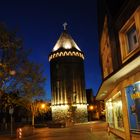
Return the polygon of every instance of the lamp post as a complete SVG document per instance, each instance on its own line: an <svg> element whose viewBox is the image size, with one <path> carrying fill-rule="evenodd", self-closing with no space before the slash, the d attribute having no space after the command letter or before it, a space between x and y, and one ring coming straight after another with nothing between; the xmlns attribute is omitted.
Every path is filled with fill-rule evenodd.
<svg viewBox="0 0 140 140"><path fill-rule="evenodd" d="M46 108L46 104L45 103L41 103L41 110L44 112ZM44 124L44 114L42 114L43 116L43 120L42 120Z"/></svg>
<svg viewBox="0 0 140 140"><path fill-rule="evenodd" d="M2 91L2 87L4 83L5 85L5 82L9 80L9 77L8 76L14 76L16 73L16 71L14 70L9 69L9 67L5 64L0 63L0 81L1 79L0 86L0 98L2 96L3 92ZM14 109L15 108L10 107L9 112L9 113L11 117L11 135L12 137L13 127L13 121L12 116ZM9 75L6 76L8 77L5 76L5 72L9 74Z"/></svg>
<svg viewBox="0 0 140 140"><path fill-rule="evenodd" d="M9 113L11 116L11 135L12 137L13 129L13 120L12 116L14 111L14 108L10 107L9 112Z"/></svg>

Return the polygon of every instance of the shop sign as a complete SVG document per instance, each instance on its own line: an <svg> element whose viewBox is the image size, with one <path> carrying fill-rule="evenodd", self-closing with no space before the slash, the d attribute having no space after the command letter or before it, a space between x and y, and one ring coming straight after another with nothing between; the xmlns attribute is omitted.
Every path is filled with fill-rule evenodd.
<svg viewBox="0 0 140 140"><path fill-rule="evenodd" d="M134 99L140 98L140 92L136 92L138 93L131 94L131 99L136 100Z"/></svg>

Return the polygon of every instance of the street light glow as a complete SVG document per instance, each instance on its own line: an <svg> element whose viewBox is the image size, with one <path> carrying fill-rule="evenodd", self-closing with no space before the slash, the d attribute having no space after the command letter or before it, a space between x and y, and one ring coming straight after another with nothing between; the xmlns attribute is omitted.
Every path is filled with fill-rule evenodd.
<svg viewBox="0 0 140 140"><path fill-rule="evenodd" d="M90 107L89 105L89 109L92 110L95 108L91 105Z"/></svg>
<svg viewBox="0 0 140 140"><path fill-rule="evenodd" d="M44 109L45 108L45 104L43 104L45 103L41 104L41 108Z"/></svg>
<svg viewBox="0 0 140 140"><path fill-rule="evenodd" d="M16 72L15 70L12 70L8 73L11 73L9 74L13 76L17 73Z"/></svg>

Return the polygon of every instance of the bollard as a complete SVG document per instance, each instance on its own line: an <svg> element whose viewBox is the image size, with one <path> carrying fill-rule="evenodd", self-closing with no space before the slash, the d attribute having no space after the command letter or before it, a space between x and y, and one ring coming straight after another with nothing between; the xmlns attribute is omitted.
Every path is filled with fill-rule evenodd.
<svg viewBox="0 0 140 140"><path fill-rule="evenodd" d="M90 129L91 133L93 130L93 128L91 126Z"/></svg>
<svg viewBox="0 0 140 140"><path fill-rule="evenodd" d="M22 139L22 128L17 128L17 139Z"/></svg>
<svg viewBox="0 0 140 140"><path fill-rule="evenodd" d="M110 130L109 123L107 123L107 130L109 136L110 134Z"/></svg>

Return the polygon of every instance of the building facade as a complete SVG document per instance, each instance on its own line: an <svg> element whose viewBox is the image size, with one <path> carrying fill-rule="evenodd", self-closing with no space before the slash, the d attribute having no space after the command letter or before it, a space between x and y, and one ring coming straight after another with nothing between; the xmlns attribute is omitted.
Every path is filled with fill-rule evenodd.
<svg viewBox="0 0 140 140"><path fill-rule="evenodd" d="M51 81L52 102L51 104L52 112L52 117L54 121L60 122L64 122L71 121L76 123L80 122L84 122L87 121L87 103L85 89L84 65L83 63L84 59L84 55L83 53L77 45L69 34L68 34L66 29L64 27L64 30L60 36L57 42L49 56L50 65Z"/></svg>
<svg viewBox="0 0 140 140"><path fill-rule="evenodd" d="M105 108L104 101L100 101L96 100L96 96L93 95L93 93L92 89L86 89L87 104L88 104L87 108L88 112L88 121L103 120L105 119Z"/></svg>
<svg viewBox="0 0 140 140"><path fill-rule="evenodd" d="M100 57L102 69L102 83L99 89L96 99L105 101L106 109L106 120L110 127L110 131L123 138L127 140L136 140L140 139L140 0L120 0L116 1L106 0L98 0L98 29L99 37L100 53Z"/></svg>

